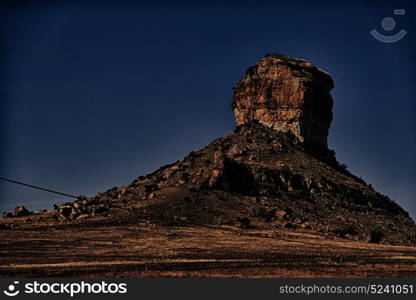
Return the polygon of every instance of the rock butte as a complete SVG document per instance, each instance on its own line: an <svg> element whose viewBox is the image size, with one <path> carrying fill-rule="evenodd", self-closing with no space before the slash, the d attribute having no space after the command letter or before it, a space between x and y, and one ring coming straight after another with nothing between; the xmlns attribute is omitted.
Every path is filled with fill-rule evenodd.
<svg viewBox="0 0 416 300"><path fill-rule="evenodd" d="M306 61L275 54L268 55L247 70L246 75L235 85L232 106L237 124L242 125L254 120L264 125L280 131L293 133L301 142L327 148L327 138L332 116L333 101L329 92L333 87L333 82L330 75Z"/></svg>
<svg viewBox="0 0 416 300"><path fill-rule="evenodd" d="M332 99L329 92L333 86L331 77L308 62L280 55L268 55L250 68L234 89L233 107L238 125L234 131L212 142L204 148L193 151L182 160L162 167L150 174L140 176L128 185L113 188L92 197L55 207L54 211L17 218L20 226L43 226L45 221L54 225L63 222L77 222L90 226L104 221L135 224L157 224L165 226L197 226L201 225L228 226L238 226L245 229L289 230L317 235L327 239L331 237L376 243L416 245L416 225L407 212L388 197L379 193L362 179L352 174L336 160L335 153L327 148L327 137L332 117ZM4 228L11 229L14 218L28 213L19 208L14 214L6 213ZM30 223L22 220L29 217Z"/></svg>

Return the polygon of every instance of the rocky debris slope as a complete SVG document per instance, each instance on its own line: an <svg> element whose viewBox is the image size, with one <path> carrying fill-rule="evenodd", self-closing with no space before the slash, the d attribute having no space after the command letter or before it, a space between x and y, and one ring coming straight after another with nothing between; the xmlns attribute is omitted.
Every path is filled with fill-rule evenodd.
<svg viewBox="0 0 416 300"><path fill-rule="evenodd" d="M162 168L151 174L137 179L131 185L96 196L96 199L117 199L127 202L136 202L141 204L134 213L171 224L190 223L239 224L243 227L250 227L250 222L258 226L273 226L289 228L302 228L314 232L369 241L387 241L393 243L414 243L416 238L414 222L404 210L389 198L378 193L363 181L345 171L340 172L329 164L308 154L307 150L293 136L275 131L256 123L239 126L233 133L215 141L203 149L191 152L184 160Z"/></svg>
<svg viewBox="0 0 416 300"><path fill-rule="evenodd" d="M255 120L266 126L273 128L278 131L291 132L301 141L326 147L328 132L332 118L332 111L333 101L329 92L333 87L333 81L328 74L306 61L281 55L268 55L247 70L245 77L240 80L234 88L234 95L232 105L237 124L240 125Z"/></svg>
<svg viewBox="0 0 416 300"><path fill-rule="evenodd" d="M60 217L77 219L97 215L112 216L112 210L126 208L129 212L126 217L137 218L165 225L235 225L245 228L281 228L355 240L401 244L411 244L416 242L414 222L404 210L389 198L376 192L372 187L343 169L332 166L332 160L326 161L316 158L308 153L308 149L293 135L276 131L255 122L238 126L234 132L216 140L206 147L200 150L193 151L181 161L163 167L151 174L137 178L130 185L111 189L92 198L77 201L58 208Z"/></svg>

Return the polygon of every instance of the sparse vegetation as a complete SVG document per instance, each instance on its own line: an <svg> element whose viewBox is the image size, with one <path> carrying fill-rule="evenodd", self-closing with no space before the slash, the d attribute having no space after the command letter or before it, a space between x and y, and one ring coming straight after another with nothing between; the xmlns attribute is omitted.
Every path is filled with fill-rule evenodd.
<svg viewBox="0 0 416 300"><path fill-rule="evenodd" d="M291 229L268 230L248 229L227 226L205 227L161 227L145 221L138 221L120 224L116 221L98 219L93 222L81 223L64 223L47 226L32 227L29 231L24 228L10 228L0 225L0 248L2 252L0 259L0 277L187 277L362 277L416 277L416 247L399 247L342 240L330 240ZM32 241L43 241L36 244Z"/></svg>

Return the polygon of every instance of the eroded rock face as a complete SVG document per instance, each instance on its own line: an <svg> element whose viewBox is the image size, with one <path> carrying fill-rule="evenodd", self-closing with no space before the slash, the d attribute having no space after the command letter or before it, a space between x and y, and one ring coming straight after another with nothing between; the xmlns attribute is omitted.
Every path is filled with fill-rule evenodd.
<svg viewBox="0 0 416 300"><path fill-rule="evenodd" d="M333 101L329 92L333 87L333 81L328 74L306 61L281 55L268 55L247 70L245 77L240 80L234 88L234 93L232 105L237 124L241 125L256 120L264 125L280 131L293 133L300 141L320 146L326 147L328 132L332 118Z"/></svg>

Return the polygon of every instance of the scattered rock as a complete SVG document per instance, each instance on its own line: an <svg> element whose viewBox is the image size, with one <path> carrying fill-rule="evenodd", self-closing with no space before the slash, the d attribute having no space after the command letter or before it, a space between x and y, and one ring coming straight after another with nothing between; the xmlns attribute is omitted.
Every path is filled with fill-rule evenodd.
<svg viewBox="0 0 416 300"><path fill-rule="evenodd" d="M14 209L14 216L17 217L21 217L31 215L33 212L28 211L25 206L21 205L22 206L16 206Z"/></svg>
<svg viewBox="0 0 416 300"><path fill-rule="evenodd" d="M312 229L312 226L307 222L300 224L300 227L305 229L310 230Z"/></svg>
<svg viewBox="0 0 416 300"><path fill-rule="evenodd" d="M92 211L92 215L95 216L100 215L104 215L109 213L109 208L107 206L103 205L101 205L93 207Z"/></svg>
<svg viewBox="0 0 416 300"><path fill-rule="evenodd" d="M239 224L240 228L245 229L249 229L253 227L250 225L251 221L249 218L245 217L241 218L242 217L238 217L236 220Z"/></svg>
<svg viewBox="0 0 416 300"><path fill-rule="evenodd" d="M145 190L146 194L149 194L157 190L158 189L158 185L156 184L150 184L145 186Z"/></svg>

